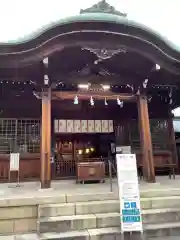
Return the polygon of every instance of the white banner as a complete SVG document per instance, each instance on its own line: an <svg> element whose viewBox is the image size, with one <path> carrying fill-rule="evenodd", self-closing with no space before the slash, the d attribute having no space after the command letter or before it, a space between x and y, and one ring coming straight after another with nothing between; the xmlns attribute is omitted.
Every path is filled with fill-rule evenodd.
<svg viewBox="0 0 180 240"><path fill-rule="evenodd" d="M113 126L113 120L77 120L55 119L54 122L54 132L57 133L98 133L100 132L105 133L109 133L114 131Z"/></svg>
<svg viewBox="0 0 180 240"><path fill-rule="evenodd" d="M10 171L19 171L19 164L20 154L18 153L11 153L10 156Z"/></svg>
<svg viewBox="0 0 180 240"><path fill-rule="evenodd" d="M118 185L119 189L120 209L121 221L121 231L124 232L143 231L142 224L141 210L140 203L140 198L138 181L137 170L136 158L135 154L116 154L117 168Z"/></svg>

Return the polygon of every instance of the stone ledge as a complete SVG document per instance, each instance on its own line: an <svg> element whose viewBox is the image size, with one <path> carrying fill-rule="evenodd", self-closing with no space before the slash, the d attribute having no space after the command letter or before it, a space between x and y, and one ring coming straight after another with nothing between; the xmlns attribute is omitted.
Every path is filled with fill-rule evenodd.
<svg viewBox="0 0 180 240"><path fill-rule="evenodd" d="M93 228L97 228L118 227L120 224L120 213L116 212L111 212L113 213L102 213L88 214L67 216L47 217L41 218L39 221L40 232L44 232L43 233L51 231L53 232L57 230L58 231L62 232L76 230L83 230L89 228L89 229ZM155 224L172 222L175 223L180 222L180 209L152 209L150 210L144 210L143 213L142 217L143 221L143 224Z"/></svg>
<svg viewBox="0 0 180 240"><path fill-rule="evenodd" d="M41 218L39 222L39 229L40 233L53 232L62 232L75 231L82 230L90 228L95 228L97 227L96 220L96 216L93 214L90 214L86 215L79 215L67 216L57 217Z"/></svg>
<svg viewBox="0 0 180 240"><path fill-rule="evenodd" d="M118 199L118 195L114 193L110 192L107 192L103 193L96 193L92 194L94 193L84 194L66 194L66 202L69 203L80 202L97 201L112 200L116 200Z"/></svg>
<svg viewBox="0 0 180 240"><path fill-rule="evenodd" d="M119 200L100 200L98 201L92 201L68 203L52 204L47 204L39 205L39 216L41 217L60 216L77 215L88 214L116 212L120 212L120 205ZM149 198L141 199L141 206L142 210L155 209L161 209L158 211L160 211L164 208L168 208L173 204L173 207L180 208L180 197L165 197L161 198L157 197L159 198Z"/></svg>
<svg viewBox="0 0 180 240"><path fill-rule="evenodd" d="M0 240L40 240L40 239L37 234L24 234L20 235L12 235L6 236L8 235L4 236L0 236Z"/></svg>
<svg viewBox="0 0 180 240"><path fill-rule="evenodd" d="M62 240L60 239L65 240L90 240L89 236L89 232L86 230L82 231L75 231L63 233L49 233L41 234L40 237L41 240Z"/></svg>
<svg viewBox="0 0 180 240"><path fill-rule="evenodd" d="M33 195L36 193L32 193L32 196L17 196L17 195L13 197L0 198L0 207L5 207L10 206L8 207L19 206L37 205L42 204L64 203L83 202L93 201L114 200L118 200L118 194L113 192L92 193L80 194L61 194L59 190L59 192L51 190L51 191L44 192L47 194L44 194L38 195L39 191L38 190L36 195ZM155 198L170 198L167 196L171 195L172 197L173 198L180 199L180 188L173 188L165 189L157 188L155 189L148 189L148 191L142 190L140 192L141 198L144 202L146 200L144 199L152 200ZM48 193L52 193L51 195Z"/></svg>
<svg viewBox="0 0 180 240"><path fill-rule="evenodd" d="M37 218L38 214L38 210L37 206L33 205L34 206L26 206L10 207L0 207L0 220L2 220L11 219L9 220L15 219L32 218Z"/></svg>
<svg viewBox="0 0 180 240"><path fill-rule="evenodd" d="M62 216L66 216L75 215L76 214L75 203L65 203L63 204L50 204L40 205L39 208L39 217L51 217Z"/></svg>
<svg viewBox="0 0 180 240"><path fill-rule="evenodd" d="M40 237L41 240L62 240L60 239L67 240L123 240L121 237L121 231L119 227L110 228L89 229L88 229L84 231L74 231L63 233L49 233L41 234ZM150 238L156 238L160 237L166 240L165 236L166 237L171 236L180 236L180 222L178 227L178 225L169 224L169 226L172 225L171 226L170 230L166 224L157 225L157 224L153 225L149 225L149 227L144 229L144 231L143 235L149 239ZM136 235L134 235L136 240L140 240L140 236L141 235L133 233Z"/></svg>

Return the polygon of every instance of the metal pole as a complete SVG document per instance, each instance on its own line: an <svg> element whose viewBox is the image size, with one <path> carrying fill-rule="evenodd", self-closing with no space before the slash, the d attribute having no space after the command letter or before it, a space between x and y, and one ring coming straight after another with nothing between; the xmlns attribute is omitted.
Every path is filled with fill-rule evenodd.
<svg viewBox="0 0 180 240"><path fill-rule="evenodd" d="M110 192L113 192L113 188L112 177L112 169L110 160L108 158L108 164L109 172L110 186Z"/></svg>

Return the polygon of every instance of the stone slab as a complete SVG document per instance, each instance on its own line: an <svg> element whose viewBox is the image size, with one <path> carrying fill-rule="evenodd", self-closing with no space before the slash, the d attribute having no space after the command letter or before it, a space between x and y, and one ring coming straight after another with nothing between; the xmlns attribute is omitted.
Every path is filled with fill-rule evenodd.
<svg viewBox="0 0 180 240"><path fill-rule="evenodd" d="M110 228L89 229L88 229L84 231L75 231L64 233L50 233L42 234L40 237L41 240L58 240L62 239L67 240L123 240L120 228L116 227L112 227ZM155 224L157 225L149 225L148 229L144 229L143 238L141 239L146 240L150 238L153 240L158 239L156 240L160 240L158 238L165 240L172 240L170 239L166 238L172 236L170 237L180 236L180 225L171 224L171 231L168 230L168 226L164 224L163 225L159 225ZM140 240L142 236L141 235L140 233L133 233L132 238L134 240ZM125 234L125 236L124 240L129 240L129 238L128 234Z"/></svg>
<svg viewBox="0 0 180 240"><path fill-rule="evenodd" d="M53 204L39 205L39 217L49 217L53 216L51 217L62 216L66 216L75 215L76 211L75 207L75 203L64 203L62 204Z"/></svg>
<svg viewBox="0 0 180 240"><path fill-rule="evenodd" d="M180 222L180 208L167 208L165 209L155 209L143 210L142 212L143 224L160 223L176 222Z"/></svg>
<svg viewBox="0 0 180 240"><path fill-rule="evenodd" d="M96 216L93 214L89 214L87 215L81 215L67 216L57 217L41 218L39 224L39 229L40 233L53 232L63 232L83 230L90 228L96 228Z"/></svg>
<svg viewBox="0 0 180 240"><path fill-rule="evenodd" d="M70 231L90 229L97 228L103 228L116 227L120 226L120 213L116 212L117 213L102 213L78 215L67 216L53 217L41 218L40 221L39 225L39 229L41 233L52 232L65 232ZM149 210L144 210L142 216L144 225L155 224L160 224L158 223L165 224L171 222L175 224L180 222L180 209L153 209Z"/></svg>
<svg viewBox="0 0 180 240"><path fill-rule="evenodd" d="M38 210L37 206L33 205L34 206L25 206L9 207L1 207L0 210L0 220L11 219L11 220L14 219L32 218L37 218L38 214Z"/></svg>
<svg viewBox="0 0 180 240"><path fill-rule="evenodd" d="M65 195L51 196L38 196L38 197L31 195L33 196L23 197L24 196L20 197L14 196L6 198L0 198L0 207L5 207L10 206L8 207L23 206L28 206L41 204L60 203L65 203L66 201L66 195L64 194Z"/></svg>
<svg viewBox="0 0 180 240"><path fill-rule="evenodd" d="M89 240L89 234L87 230L83 230L85 231L77 231L62 233L49 233L41 234L40 239L43 240L62 240L60 239L65 240Z"/></svg>
<svg viewBox="0 0 180 240"><path fill-rule="evenodd" d="M36 234L21 234L23 235L18 235L4 236L0 236L0 240L40 240L39 236Z"/></svg>
<svg viewBox="0 0 180 240"><path fill-rule="evenodd" d="M165 189L161 187L161 185L157 188L151 189L147 187L147 190L141 190L140 192L140 196L141 198L145 198L160 197L175 196L180 196L180 188L167 188Z"/></svg>
<svg viewBox="0 0 180 240"><path fill-rule="evenodd" d="M101 193L91 194L93 193L85 194L67 194L66 196L66 200L68 203L81 202L95 201L112 200L117 200L118 198L117 194L109 192L104 192L106 193Z"/></svg>
<svg viewBox="0 0 180 240"><path fill-rule="evenodd" d="M15 219L14 222L14 228L13 230L15 234L19 233L23 233L36 232L37 230L37 219Z"/></svg>

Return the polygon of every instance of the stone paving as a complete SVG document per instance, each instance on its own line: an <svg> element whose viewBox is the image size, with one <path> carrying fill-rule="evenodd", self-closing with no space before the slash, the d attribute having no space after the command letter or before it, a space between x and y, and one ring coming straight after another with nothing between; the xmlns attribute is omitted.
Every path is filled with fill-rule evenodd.
<svg viewBox="0 0 180 240"><path fill-rule="evenodd" d="M108 178L105 183L85 184L78 184L73 180L64 180L52 181L51 188L49 189L41 189L40 186L40 182L26 182L20 183L20 187L19 185L17 188L15 183L1 183L0 186L0 199L7 198L25 197L36 196L42 196L44 195L49 196L63 194L72 194L101 193L110 192L110 182ZM176 176L176 179L169 179L168 176L163 176L161 177L157 177L156 179L156 183L147 183L143 181L140 181L139 185L140 189L140 191L149 191L157 189L162 189L160 190L167 189L180 189L180 176ZM117 180L118 179L113 179L113 192L118 193Z"/></svg>

